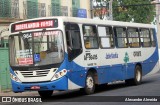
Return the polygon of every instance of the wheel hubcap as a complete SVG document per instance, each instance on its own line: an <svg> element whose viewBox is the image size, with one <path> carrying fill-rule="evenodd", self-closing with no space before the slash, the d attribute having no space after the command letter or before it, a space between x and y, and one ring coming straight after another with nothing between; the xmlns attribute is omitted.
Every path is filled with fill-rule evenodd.
<svg viewBox="0 0 160 105"><path fill-rule="evenodd" d="M93 82L93 78L91 77L87 77L87 81L86 85L87 83L87 88L92 89L94 84Z"/></svg>
<svg viewBox="0 0 160 105"><path fill-rule="evenodd" d="M136 78L138 82L141 80L141 72L138 70L136 74Z"/></svg>

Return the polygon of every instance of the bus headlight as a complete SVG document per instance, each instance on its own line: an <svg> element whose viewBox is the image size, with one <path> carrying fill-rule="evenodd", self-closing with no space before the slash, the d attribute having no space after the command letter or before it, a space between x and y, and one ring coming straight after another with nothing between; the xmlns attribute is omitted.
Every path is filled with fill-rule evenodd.
<svg viewBox="0 0 160 105"><path fill-rule="evenodd" d="M20 82L21 82L17 77L10 73L10 77L13 81Z"/></svg>
<svg viewBox="0 0 160 105"><path fill-rule="evenodd" d="M51 80L52 81L56 80L66 75L67 74L67 70L65 69L64 69L60 71L55 74Z"/></svg>

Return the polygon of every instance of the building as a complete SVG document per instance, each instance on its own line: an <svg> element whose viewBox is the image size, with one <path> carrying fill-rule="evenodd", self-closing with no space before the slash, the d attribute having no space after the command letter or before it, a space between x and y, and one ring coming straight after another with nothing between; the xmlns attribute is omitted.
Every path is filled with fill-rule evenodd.
<svg viewBox="0 0 160 105"><path fill-rule="evenodd" d="M0 0L0 31L4 30L4 29L8 28L8 25L13 22L25 19L35 18L40 17L57 16L70 16L77 17L78 15L77 13L78 9L85 9L87 14L86 17L89 18L90 18L90 0ZM6 36L3 34L2 32L2 36ZM7 34L6 32L5 34Z"/></svg>

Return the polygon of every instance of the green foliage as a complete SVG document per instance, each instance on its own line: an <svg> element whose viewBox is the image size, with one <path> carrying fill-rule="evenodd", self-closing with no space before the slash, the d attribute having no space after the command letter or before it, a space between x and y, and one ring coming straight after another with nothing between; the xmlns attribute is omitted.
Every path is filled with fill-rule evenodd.
<svg viewBox="0 0 160 105"><path fill-rule="evenodd" d="M133 18L134 22L143 23L149 23L153 21L155 14L155 6L153 5L141 5L143 4L149 4L152 2L149 0L114 0L113 3L113 19L119 21L128 21L128 22L132 21ZM126 6L129 5L131 6ZM139 3L140 5L138 5Z"/></svg>

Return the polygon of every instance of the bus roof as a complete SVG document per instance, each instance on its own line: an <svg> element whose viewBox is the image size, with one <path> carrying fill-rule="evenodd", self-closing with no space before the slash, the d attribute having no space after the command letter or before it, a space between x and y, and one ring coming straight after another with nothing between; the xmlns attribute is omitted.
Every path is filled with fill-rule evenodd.
<svg viewBox="0 0 160 105"><path fill-rule="evenodd" d="M130 27L134 27L149 28L154 28L154 25L150 24L138 23L125 22L119 21L103 20L93 19L85 18L71 17L57 16L53 16L55 17L47 17L39 18L29 19L21 21L16 22L11 24L12 26L12 24L24 22L37 20L46 19L52 19L54 18L61 19L65 22L72 22L82 24L86 23L84 24L88 24L103 25L118 26Z"/></svg>
<svg viewBox="0 0 160 105"><path fill-rule="evenodd" d="M117 26L132 27L139 27L150 28L154 28L154 25L150 24L136 23L126 22L118 21L104 20L92 19L82 18L68 17L66 18L62 17L64 21L72 22L79 23L91 24L102 25L106 25Z"/></svg>

